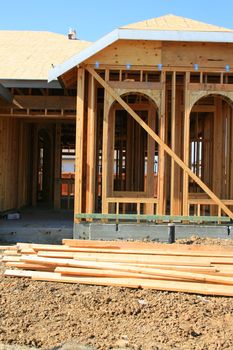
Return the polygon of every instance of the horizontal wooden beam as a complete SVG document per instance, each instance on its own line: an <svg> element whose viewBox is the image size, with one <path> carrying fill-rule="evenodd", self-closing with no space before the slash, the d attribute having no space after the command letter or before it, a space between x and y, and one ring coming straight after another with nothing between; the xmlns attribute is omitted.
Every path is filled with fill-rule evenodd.
<svg viewBox="0 0 233 350"><path fill-rule="evenodd" d="M21 114L8 113L10 114L2 113L0 113L0 117L7 118L18 118L28 120L35 120L40 119L45 121L46 120L52 119L67 120L75 120L76 118L75 114L58 114L45 114L47 113L41 114L43 113L37 114L33 114L29 112L28 114L23 113Z"/></svg>
<svg viewBox="0 0 233 350"><path fill-rule="evenodd" d="M145 89L156 90L162 90L162 85L161 83L151 82L130 81L109 81L108 83L112 88L123 89L142 89L147 90Z"/></svg>
<svg viewBox="0 0 233 350"><path fill-rule="evenodd" d="M189 83L188 86L188 90L195 91L205 91L212 92L210 91L216 92L214 91L225 92L223 91L233 92L233 84L219 84L201 83Z"/></svg>
<svg viewBox="0 0 233 350"><path fill-rule="evenodd" d="M203 205L216 205L212 199L208 199L200 198L201 199L195 198L197 199L190 199L188 200L189 204L191 204L198 205L196 204ZM233 200L222 200L222 202L226 205L233 205Z"/></svg>
<svg viewBox="0 0 233 350"><path fill-rule="evenodd" d="M193 73L197 73L194 69L193 65L180 66L170 65L166 65L164 64L162 69L166 72L171 72L171 73L175 71L181 73L189 72ZM225 65L224 67L199 67L199 69L198 73L208 73L214 74L221 73L226 73L225 69ZM152 65L148 65L142 64L140 65L132 65L131 68L134 71L139 70L156 72L158 73L160 72L158 68L156 68L154 64ZM126 70L126 66L121 64L101 64L100 62L99 68L100 70L107 69L112 70L110 69L117 70ZM95 64L89 64L88 66L92 68L95 68Z"/></svg>
<svg viewBox="0 0 233 350"><path fill-rule="evenodd" d="M158 203L158 199L156 198L142 198L134 197L136 198L130 197L110 197L105 200L109 203L131 203L129 204L136 203L156 203L154 204Z"/></svg>
<svg viewBox="0 0 233 350"><path fill-rule="evenodd" d="M19 107L23 109L53 109L57 110L62 109L75 110L76 108L76 97L70 96L33 96L15 95L14 98L14 103L18 105ZM4 105L0 105L0 108L6 108L6 105L2 104ZM1 95L1 90L0 93Z"/></svg>
<svg viewBox="0 0 233 350"><path fill-rule="evenodd" d="M208 113L215 112L215 108L216 110L215 106L211 105L194 105L191 112L206 113Z"/></svg>
<svg viewBox="0 0 233 350"><path fill-rule="evenodd" d="M159 215L146 215L140 214L142 215L134 214L106 214L94 213L92 214L83 213L79 214L75 214L76 219L92 219L101 220L105 219L112 220L126 220L133 221L137 220L146 221L152 221L175 222L181 222L183 221L196 222L200 223L200 221L207 222L228 222L230 221L229 217L207 216L181 216Z"/></svg>

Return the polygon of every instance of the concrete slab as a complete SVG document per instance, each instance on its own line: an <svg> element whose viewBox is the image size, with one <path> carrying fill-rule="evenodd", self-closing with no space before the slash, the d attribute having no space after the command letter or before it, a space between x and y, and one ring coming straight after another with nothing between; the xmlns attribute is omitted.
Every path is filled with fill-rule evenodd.
<svg viewBox="0 0 233 350"><path fill-rule="evenodd" d="M46 208L27 208L21 211L21 219L17 220L8 220L4 219L0 220L0 242L6 242L11 243L22 242L50 244L60 244L63 238L73 238L73 212L65 210L54 210Z"/></svg>

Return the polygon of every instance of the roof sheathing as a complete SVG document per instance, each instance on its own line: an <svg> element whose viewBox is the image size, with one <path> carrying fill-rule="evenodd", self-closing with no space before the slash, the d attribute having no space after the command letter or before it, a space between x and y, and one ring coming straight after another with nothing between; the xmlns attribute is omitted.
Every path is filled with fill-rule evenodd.
<svg viewBox="0 0 233 350"><path fill-rule="evenodd" d="M179 16L171 15L173 14L168 14L160 17L134 23L120 27L123 29L149 30L157 30L161 31L165 30L180 31L185 31L206 32L233 32L233 30L218 26L209 24L191 19Z"/></svg>
<svg viewBox="0 0 233 350"><path fill-rule="evenodd" d="M70 40L65 36L60 34L49 32L23 31L8 31L4 30L0 32L0 79L3 80L42 80L47 81L48 73L49 69L54 65L60 64L73 55L78 53L91 44L85 41L77 40Z"/></svg>

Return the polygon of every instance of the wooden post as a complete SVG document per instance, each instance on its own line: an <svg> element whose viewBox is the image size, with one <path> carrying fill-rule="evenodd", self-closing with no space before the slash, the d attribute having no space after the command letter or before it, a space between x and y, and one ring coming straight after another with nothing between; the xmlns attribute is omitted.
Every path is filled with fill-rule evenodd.
<svg viewBox="0 0 233 350"><path fill-rule="evenodd" d="M173 72L172 77L172 90L171 111L171 147L174 152L176 152L176 137L180 136L175 134L179 131L177 130L176 129L176 119L180 117L176 115L176 72ZM177 207L177 194L175 194L175 189L177 185L179 179L175 177L175 163L173 159L171 159L171 181L170 202L170 214L172 215L176 215Z"/></svg>
<svg viewBox="0 0 233 350"><path fill-rule="evenodd" d="M157 215L161 215L165 214L165 181L165 152L163 148L164 147L159 147L158 173L158 196ZM160 138L164 143L165 141L166 129L165 115L166 103L166 72L162 72L161 75L161 81L163 85L163 88L161 92L161 104L159 114L159 128L160 132L159 133Z"/></svg>
<svg viewBox="0 0 233 350"><path fill-rule="evenodd" d="M108 158L109 135L109 119L110 101L110 97L109 93L105 88L104 101L104 109L103 130L103 135L102 156L102 213L107 215L108 211L108 204L107 200L108 192L108 185L109 181L108 176L108 162L110 161ZM105 70L105 80L108 81L109 79L109 70Z"/></svg>
<svg viewBox="0 0 233 350"><path fill-rule="evenodd" d="M189 158L190 146L189 148L190 140L190 115L189 100L189 96L188 85L190 78L190 73L186 71L185 75L184 94L184 135L183 152L184 162L189 168ZM188 174L184 170L183 175L183 215L188 217L189 213L188 199L189 193L189 178Z"/></svg>
<svg viewBox="0 0 233 350"><path fill-rule="evenodd" d="M148 135L147 142L147 178L146 185L147 185L146 189L147 197L151 198L152 197L154 196L154 167L155 147L155 143L153 139ZM153 130L155 130L155 116L156 110L151 107L148 112L148 126ZM145 214L149 214L154 215L154 204L149 203L146 204L144 204L145 210Z"/></svg>
<svg viewBox="0 0 233 350"><path fill-rule="evenodd" d="M60 209L61 207L61 125L60 123L56 123L55 128L55 138L54 157L54 208L56 209Z"/></svg>
<svg viewBox="0 0 233 350"><path fill-rule="evenodd" d="M217 195L221 197L222 174L222 165L223 161L222 156L223 137L222 132L223 127L222 116L222 100L221 98L216 96L215 99L215 103L214 124L214 136L213 155L214 153L213 162L213 190L216 194Z"/></svg>
<svg viewBox="0 0 233 350"><path fill-rule="evenodd" d="M86 186L86 213L93 213L95 209L95 180L96 168L95 164L96 158L96 119L97 121L96 114L96 91L95 80L93 76L89 74L88 89L88 101L87 124L87 170L86 175L87 179Z"/></svg>
<svg viewBox="0 0 233 350"><path fill-rule="evenodd" d="M82 68L78 68L77 79L77 100L76 123L76 142L75 165L75 195L74 210L74 214L82 213L82 182L83 160L83 143L84 121L84 96L85 90L84 92L85 82L85 70ZM77 222L76 218L73 219Z"/></svg>

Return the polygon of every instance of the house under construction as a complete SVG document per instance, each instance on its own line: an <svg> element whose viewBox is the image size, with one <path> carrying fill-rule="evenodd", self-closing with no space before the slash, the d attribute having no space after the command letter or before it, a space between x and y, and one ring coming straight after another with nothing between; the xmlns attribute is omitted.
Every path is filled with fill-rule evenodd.
<svg viewBox="0 0 233 350"><path fill-rule="evenodd" d="M65 208L74 210L75 233L91 229L91 221L101 219L101 229L106 226L110 231L113 224L134 220L139 224L148 221L159 223L172 221L187 223L222 223L233 219L233 115L232 111L233 95L233 30L211 25L172 15L168 15L118 28L94 43L77 40L72 33L69 39L59 34L31 32L0 32L0 55L1 59L0 74L0 155L0 208L1 212L24 207L49 206L56 209ZM75 157L75 170L67 174L61 169L65 156Z"/></svg>

